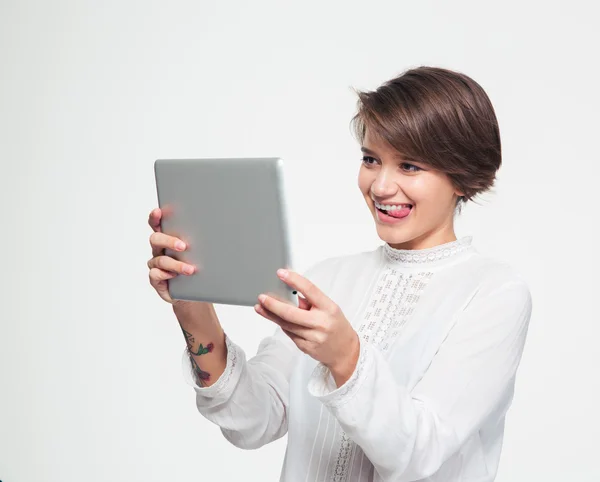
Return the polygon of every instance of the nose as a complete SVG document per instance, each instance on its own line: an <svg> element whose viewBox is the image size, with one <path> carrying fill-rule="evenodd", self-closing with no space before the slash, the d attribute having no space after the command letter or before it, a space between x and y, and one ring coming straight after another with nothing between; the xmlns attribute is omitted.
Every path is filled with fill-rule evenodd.
<svg viewBox="0 0 600 482"><path fill-rule="evenodd" d="M392 175L385 169L381 169L379 173L373 183L371 187L371 192L375 197L383 199L394 196L398 192L399 188L398 184L394 180Z"/></svg>

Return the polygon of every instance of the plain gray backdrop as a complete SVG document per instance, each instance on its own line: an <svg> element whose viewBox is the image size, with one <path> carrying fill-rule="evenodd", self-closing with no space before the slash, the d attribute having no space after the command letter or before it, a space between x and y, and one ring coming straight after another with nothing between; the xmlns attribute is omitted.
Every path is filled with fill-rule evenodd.
<svg viewBox="0 0 600 482"><path fill-rule="evenodd" d="M155 481L214 480L277 481L285 448L285 438L257 451L243 451L229 445L215 427L196 413L194 392L182 379L180 364L184 340L169 306L160 300L148 283L148 212L157 205L152 165L156 158L282 156L285 160L296 269L302 271L322 258L376 248L381 242L356 184L361 154L348 126L357 101L351 88L372 89L411 66L434 65L462 71L477 80L490 95L500 121L504 160L496 190L465 209L457 222L458 235L473 235L478 250L508 261L529 280L534 302L529 338L518 377L514 404L509 413L498 482L595 482L599 480L598 448L600 444L598 322L598 165L599 95L597 7L592 1L411 2L391 1L113 1L0 1L1 302L0 307L0 479L4 482ZM251 355L275 327L248 308L217 306L225 331Z"/></svg>

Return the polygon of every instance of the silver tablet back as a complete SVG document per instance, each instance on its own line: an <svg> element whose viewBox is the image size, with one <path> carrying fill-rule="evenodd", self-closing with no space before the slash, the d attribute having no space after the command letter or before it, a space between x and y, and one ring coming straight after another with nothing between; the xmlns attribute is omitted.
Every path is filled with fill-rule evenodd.
<svg viewBox="0 0 600 482"><path fill-rule="evenodd" d="M163 210L162 231L180 238L188 244L188 249L182 253L167 250L166 255L198 266L200 271L191 276L180 275L169 281L169 292L173 299L204 301L225 304L254 306L260 293L272 293L290 301L295 300L290 288L277 277L276 270L280 268L291 268L291 256L283 182L283 161L277 158L223 159L163 159L155 161L155 175L159 206Z"/></svg>

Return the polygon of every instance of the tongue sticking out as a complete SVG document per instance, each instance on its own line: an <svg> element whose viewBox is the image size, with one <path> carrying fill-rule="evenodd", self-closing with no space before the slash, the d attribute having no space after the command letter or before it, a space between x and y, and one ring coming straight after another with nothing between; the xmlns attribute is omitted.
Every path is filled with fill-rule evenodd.
<svg viewBox="0 0 600 482"><path fill-rule="evenodd" d="M402 218L407 217L411 210L411 207L409 207L403 206L401 209L393 211L386 211L386 215L387 214L392 217L397 218Z"/></svg>

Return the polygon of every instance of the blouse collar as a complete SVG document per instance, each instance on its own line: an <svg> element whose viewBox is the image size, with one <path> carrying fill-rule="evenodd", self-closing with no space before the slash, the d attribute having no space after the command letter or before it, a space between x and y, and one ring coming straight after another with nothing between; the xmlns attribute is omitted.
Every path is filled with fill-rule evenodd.
<svg viewBox="0 0 600 482"><path fill-rule="evenodd" d="M474 251L472 244L472 236L467 236L454 241L429 248L418 250L398 249L391 247L387 242L384 246L384 252L386 260L392 263L410 266L421 265L419 266L436 265L446 260L454 259L461 253Z"/></svg>

